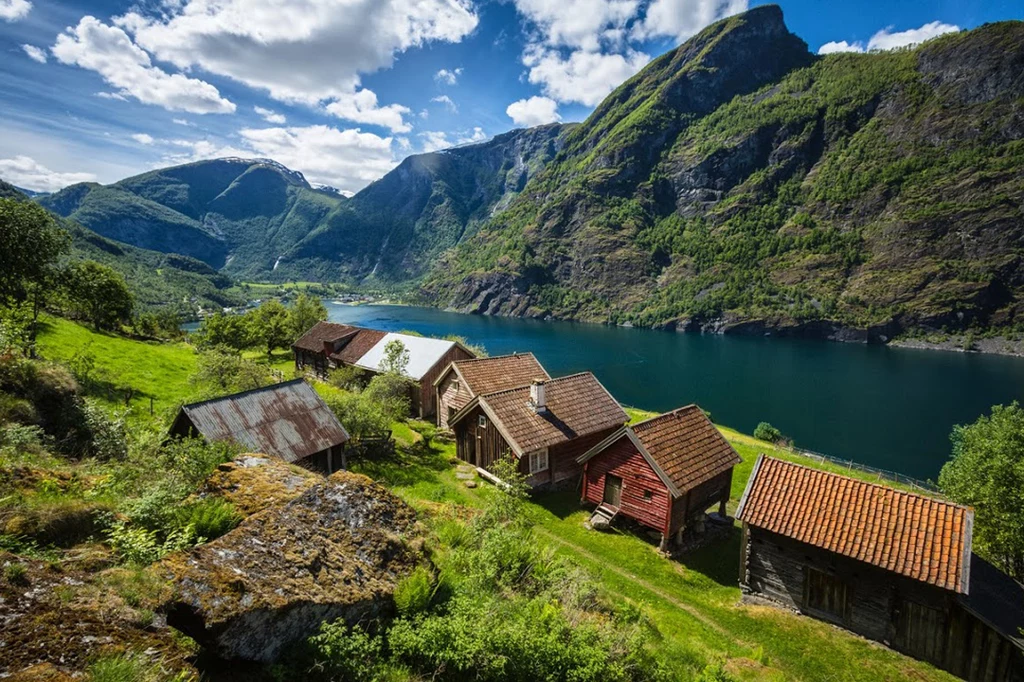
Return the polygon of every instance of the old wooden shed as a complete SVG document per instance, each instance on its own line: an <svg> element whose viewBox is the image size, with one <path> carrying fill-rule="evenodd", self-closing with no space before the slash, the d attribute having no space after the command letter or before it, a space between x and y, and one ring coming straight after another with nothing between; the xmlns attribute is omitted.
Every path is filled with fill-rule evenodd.
<svg viewBox="0 0 1024 682"><path fill-rule="evenodd" d="M345 446L350 436L331 410L315 391L302 378L291 381L182 406L168 433L175 437L200 437L210 441L231 441L251 452L279 457L285 461L328 474L345 467Z"/></svg>
<svg viewBox="0 0 1024 682"><path fill-rule="evenodd" d="M437 425L445 429L450 428L449 422L456 413L478 395L485 394L526 385L535 379L547 380L551 377L531 352L500 356L453 361L435 381L437 397Z"/></svg>
<svg viewBox="0 0 1024 682"><path fill-rule="evenodd" d="M689 528L702 526L704 513L714 505L723 517L730 494L733 469L742 459L697 405L690 405L620 429L578 459L583 466L582 501L606 510L608 520L621 515L662 533L663 546L672 538L678 541Z"/></svg>
<svg viewBox="0 0 1024 682"><path fill-rule="evenodd" d="M745 593L760 596L836 624L970 680L1024 680L1024 643L1018 629L1024 625L1024 591L1021 586L971 553L973 510L953 503L806 467L762 455L756 464L736 515L743 521L740 582Z"/></svg>
<svg viewBox="0 0 1024 682"><path fill-rule="evenodd" d="M452 417L451 424L456 436L458 458L488 471L500 458L513 457L530 485L535 488L570 485L578 480L581 470L577 458L623 425L629 417L593 374L587 372L549 380L535 381L528 385L476 396Z"/></svg>

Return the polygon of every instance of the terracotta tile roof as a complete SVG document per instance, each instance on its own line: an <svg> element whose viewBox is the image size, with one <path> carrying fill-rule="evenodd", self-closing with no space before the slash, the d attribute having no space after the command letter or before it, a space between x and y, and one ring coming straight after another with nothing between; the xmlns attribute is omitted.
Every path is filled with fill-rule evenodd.
<svg viewBox="0 0 1024 682"><path fill-rule="evenodd" d="M962 593L968 592L973 518L973 510L952 503L805 467L762 455L755 466L736 516L751 525L936 586Z"/></svg>
<svg viewBox="0 0 1024 682"><path fill-rule="evenodd" d="M304 335L294 342L293 346L305 350L322 353L324 349L324 342L334 342L343 337L359 330L359 328L347 325L322 321L310 328Z"/></svg>
<svg viewBox="0 0 1024 682"><path fill-rule="evenodd" d="M333 353L330 357L345 364L354 364L361 358L382 339L388 334L379 330L359 328L355 328L356 334L337 352Z"/></svg>
<svg viewBox="0 0 1024 682"><path fill-rule="evenodd" d="M452 363L472 395L481 395L516 387L520 387L531 383L534 378L550 379L550 375L537 360L532 353L517 354L457 361Z"/></svg>
<svg viewBox="0 0 1024 682"><path fill-rule="evenodd" d="M682 494L683 493L741 463L739 455L698 406L690 405L655 417L628 427L636 436L646 451Z"/></svg>
<svg viewBox="0 0 1024 682"><path fill-rule="evenodd" d="M624 424L629 417L593 374L587 372L549 380L545 387L547 411L538 414L529 402L530 385L479 396L478 401L498 424L501 431L518 455L571 440Z"/></svg>

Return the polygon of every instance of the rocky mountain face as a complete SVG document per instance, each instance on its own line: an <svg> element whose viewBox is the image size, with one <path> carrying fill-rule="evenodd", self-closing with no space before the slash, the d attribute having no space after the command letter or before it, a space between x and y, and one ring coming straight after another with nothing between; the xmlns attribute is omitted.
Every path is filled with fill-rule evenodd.
<svg viewBox="0 0 1024 682"><path fill-rule="evenodd" d="M560 317L714 331L775 332L878 341L909 327L1008 326L1024 322L1024 134L1024 23L1006 22L935 40L911 51L814 57L785 27L779 8L767 5L718 23L654 62L618 89L583 124L566 134L562 149L510 205L444 257L425 282L424 295L433 303L469 312Z"/></svg>

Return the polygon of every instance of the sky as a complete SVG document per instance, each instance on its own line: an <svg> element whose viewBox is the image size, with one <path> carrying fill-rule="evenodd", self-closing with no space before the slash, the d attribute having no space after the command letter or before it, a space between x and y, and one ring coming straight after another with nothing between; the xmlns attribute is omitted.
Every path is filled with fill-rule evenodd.
<svg viewBox="0 0 1024 682"><path fill-rule="evenodd" d="M138 0L0 0L0 178L34 191L52 191L82 181L111 182L158 167L223 156L269 157L303 173L310 182L353 193L385 174L408 155L482 141L514 128L583 120L608 93L652 59L678 45L710 23L762 3L751 0ZM1024 18L1022 1L980 0L781 0L786 23L815 53L892 49L988 22Z"/></svg>

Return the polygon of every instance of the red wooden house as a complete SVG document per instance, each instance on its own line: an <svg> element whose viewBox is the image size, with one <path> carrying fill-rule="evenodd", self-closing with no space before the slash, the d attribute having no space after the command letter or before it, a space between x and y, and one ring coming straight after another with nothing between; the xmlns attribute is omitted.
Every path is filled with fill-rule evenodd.
<svg viewBox="0 0 1024 682"><path fill-rule="evenodd" d="M629 419L622 408L590 372L548 380L537 380L528 385L476 396L453 416L450 423L456 437L458 458L488 471L501 458L513 457L533 488L557 486L577 482L581 470L577 457L621 427Z"/></svg>
<svg viewBox="0 0 1024 682"><path fill-rule="evenodd" d="M662 547L674 536L679 540L686 529L701 520L708 507L717 506L720 514L725 515L725 506L730 494L733 469L742 459L697 405L690 405L620 429L578 459L584 466L582 501L596 505L608 521L619 514L662 533Z"/></svg>

